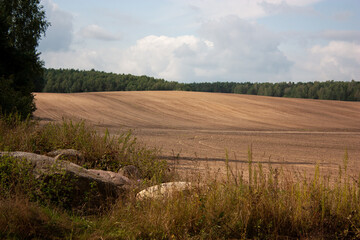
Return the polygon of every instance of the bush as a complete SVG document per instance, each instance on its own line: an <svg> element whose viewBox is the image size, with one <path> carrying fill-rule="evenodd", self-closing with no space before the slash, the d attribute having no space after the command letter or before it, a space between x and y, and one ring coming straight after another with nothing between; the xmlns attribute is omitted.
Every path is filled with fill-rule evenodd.
<svg viewBox="0 0 360 240"><path fill-rule="evenodd" d="M30 162L26 160L19 160L12 157L6 156L0 156L0 196L5 198L13 195L20 194L28 195L32 195L35 189L34 185L36 184L36 180L32 173L32 166Z"/></svg>

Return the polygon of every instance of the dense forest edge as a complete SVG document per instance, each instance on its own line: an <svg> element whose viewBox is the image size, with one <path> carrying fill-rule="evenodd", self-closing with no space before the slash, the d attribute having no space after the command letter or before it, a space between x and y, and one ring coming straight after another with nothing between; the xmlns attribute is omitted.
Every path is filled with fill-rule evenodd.
<svg viewBox="0 0 360 240"><path fill-rule="evenodd" d="M309 82L304 83L300 82L296 83L292 82L268 83L234 82L220 82L182 83L149 77L144 75L140 76L136 76L129 74L118 74L92 70L88 71L83 70L65 69L54 69L50 68L45 70L44 75L44 85L43 92L62 93L90 92L111 91L133 91L168 90L206 92L230 93L281 97L302 98L330 100L353 101L360 101L360 82L354 80L346 82L343 81Z"/></svg>

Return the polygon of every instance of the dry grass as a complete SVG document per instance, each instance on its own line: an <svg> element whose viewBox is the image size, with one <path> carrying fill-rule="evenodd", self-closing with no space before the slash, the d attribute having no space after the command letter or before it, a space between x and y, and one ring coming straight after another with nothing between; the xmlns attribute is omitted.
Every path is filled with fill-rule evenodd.
<svg viewBox="0 0 360 240"><path fill-rule="evenodd" d="M73 239L225 239L233 238L246 239L358 239L360 235L360 187L344 177L336 186L329 185L327 179L320 176L316 179L292 181L283 181L283 175L275 172L268 175L263 175L258 165L253 176L255 180L250 186L245 179L237 183L233 182L209 181L184 194L179 193L169 198L148 200L139 202L134 199L124 202L119 202L106 214L79 218L73 215L69 216L66 212L52 213L46 208L22 199L16 201L7 199L1 201L0 207L2 232L7 236L17 236L22 239L29 237L56 239L64 238Z"/></svg>
<svg viewBox="0 0 360 240"><path fill-rule="evenodd" d="M76 222L71 219L67 214L60 211L44 207L29 201L25 196L17 195L13 197L4 199L0 197L0 239L63 239L77 228L81 229L81 225L77 226Z"/></svg>
<svg viewBox="0 0 360 240"><path fill-rule="evenodd" d="M249 161L248 168L251 168L252 174L246 177L229 173L227 178L223 180L214 180L213 178L197 179L201 183L189 192L176 194L170 198L146 200L141 202L133 200L127 203L118 203L109 214L100 219L94 232L88 232L84 237L111 239L358 239L360 235L360 186L357 181L347 176L345 166L341 170L335 184L331 184L330 177L320 175L319 166L314 166L314 178L298 178L285 171L273 169L268 173L264 173L261 165L254 165Z"/></svg>
<svg viewBox="0 0 360 240"><path fill-rule="evenodd" d="M342 164L335 178L322 174L319 165L313 165L313 177L297 175L280 168L276 169L269 165L266 172L263 165L254 163L253 154L251 147L247 151L248 163L241 169L232 169L227 160L222 163L226 170L225 177L216 179L212 176L199 175L194 184L195 188L183 193L175 193L173 196L161 199L151 199L140 201L131 196L125 201L120 201L113 205L108 211L89 216L78 215L78 212L64 209L61 198L57 200L60 204L49 203L32 197L31 185L35 184L34 180L28 173L26 162L20 163L14 167L6 158L1 158L0 238L27 239L170 239L227 239L231 238L242 239L356 239L360 238L360 175L353 179L348 173L349 159L346 151L343 157ZM63 135L59 134L57 126L66 132L62 126L80 126L84 123L73 123L65 122L61 125L51 125L40 127L26 122L22 124L40 131L44 131L63 142ZM31 132L27 127L13 126L6 132L8 137L12 128L18 135L22 133L20 129ZM92 136L92 131L90 127L80 134L72 129L76 136ZM79 137L73 144L80 147L84 139ZM7 147L9 143L16 143L20 140L7 141L1 145ZM153 170L162 174L162 167ZM34 135L41 139L43 135L38 133ZM105 136L101 136L102 142Z"/></svg>
<svg viewBox="0 0 360 240"><path fill-rule="evenodd" d="M321 175L318 165L313 167L314 177L299 177L280 169L273 169L271 165L266 173L261 164L254 164L252 149L248 148L248 163L245 169L232 169L227 160L223 163L227 171L225 177L218 181L211 176L198 175L194 188L185 193L178 193L168 198L139 201L130 196L125 202L118 202L106 212L86 217L62 208L61 200L52 211L54 205L30 197L33 181L26 171L26 163L11 167L4 157L1 167L0 238L30 239L35 238L58 239L220 239L234 238L241 239L296 239L300 238L331 239L335 238L348 239L356 239L360 237L360 176L354 180L347 174L349 161L346 151L343 161L343 167L339 169L337 178L332 180L329 176ZM50 125L51 132L47 126L43 127L45 132L64 141L54 125ZM82 136L92 136L92 130L84 129ZM76 138L75 145L85 140L81 138ZM162 168L158 167L154 171L162 172ZM16 133L21 134L20 130L15 127ZM33 124L23 123L32 128ZM64 122L65 126L69 127L69 122ZM83 123L71 123L76 126ZM246 176L241 173L248 172ZM64 131L60 123L59 127ZM22 128L25 132L30 131Z"/></svg>

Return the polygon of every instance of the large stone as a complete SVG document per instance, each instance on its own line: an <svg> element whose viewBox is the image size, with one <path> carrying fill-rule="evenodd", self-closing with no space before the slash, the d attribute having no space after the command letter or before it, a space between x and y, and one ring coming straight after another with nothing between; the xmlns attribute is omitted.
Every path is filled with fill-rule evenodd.
<svg viewBox="0 0 360 240"><path fill-rule="evenodd" d="M74 162L78 164L83 164L84 162L84 157L82 153L80 151L72 149L60 149L47 153L47 156L53 157L57 160L68 160L72 162Z"/></svg>
<svg viewBox="0 0 360 240"><path fill-rule="evenodd" d="M65 175L75 181L72 197L72 203L75 207L78 204L83 204L84 196L88 196L91 191L91 199L86 203L87 207L93 207L107 201L113 201L118 198L125 197L131 188L132 182L126 177L121 175L121 174L108 171L86 169L68 161L61 160L57 160L54 158L37 154L24 152L0 152L0 156L8 155L20 159L26 159L31 162L33 169L33 174L38 178L46 178L61 174Z"/></svg>
<svg viewBox="0 0 360 240"><path fill-rule="evenodd" d="M189 182L166 182L168 183L163 183L159 185L152 186L141 191L136 195L137 200L152 199L156 199L170 197L174 194L177 193L186 191L191 189L193 185Z"/></svg>
<svg viewBox="0 0 360 240"><path fill-rule="evenodd" d="M131 180L125 176L121 175L120 173L116 173L114 172L101 170L93 169L87 169L88 173L90 173L107 180L108 181L113 183L118 186L122 186L131 184Z"/></svg>

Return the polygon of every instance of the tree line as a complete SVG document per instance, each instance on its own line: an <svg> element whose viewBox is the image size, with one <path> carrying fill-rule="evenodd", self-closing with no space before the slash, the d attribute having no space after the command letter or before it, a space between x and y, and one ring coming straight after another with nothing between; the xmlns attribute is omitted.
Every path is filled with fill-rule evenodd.
<svg viewBox="0 0 360 240"><path fill-rule="evenodd" d="M303 98L331 100L354 101L360 101L360 82L354 80L346 82L342 81L310 82L303 83L285 82L275 83L227 82L181 83L145 76L136 76L129 74L121 74L109 73L92 70L88 71L69 69L50 69L45 69L44 76L44 85L43 92L65 93L86 92L113 91L136 91L159 90L173 90L186 91L209 92L230 93L296 98Z"/></svg>

